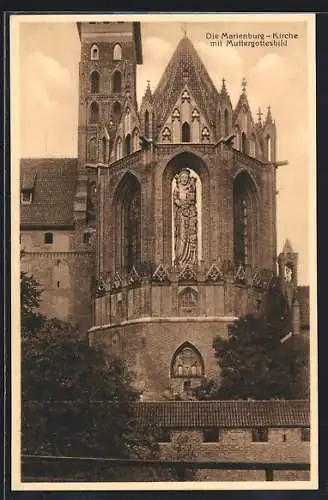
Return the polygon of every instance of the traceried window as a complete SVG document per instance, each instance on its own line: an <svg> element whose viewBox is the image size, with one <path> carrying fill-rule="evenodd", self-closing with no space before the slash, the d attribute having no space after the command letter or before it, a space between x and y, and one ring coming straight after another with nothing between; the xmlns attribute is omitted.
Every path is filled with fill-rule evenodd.
<svg viewBox="0 0 328 500"><path fill-rule="evenodd" d="M256 188L248 173L244 171L239 174L235 179L233 187L234 209L233 217L234 233L234 263L241 265L250 265L255 266L258 258L258 250L257 246L258 238L257 193Z"/></svg>
<svg viewBox="0 0 328 500"><path fill-rule="evenodd" d="M210 140L210 133L207 127L204 127L202 131L202 142L208 143Z"/></svg>
<svg viewBox="0 0 328 500"><path fill-rule="evenodd" d="M185 343L177 350L173 358L171 366L171 377L182 377L195 378L203 376L204 372L204 368L203 361L199 352L192 344Z"/></svg>
<svg viewBox="0 0 328 500"><path fill-rule="evenodd" d="M113 53L113 60L121 60L122 58L122 49L120 44L118 43L117 42L114 46Z"/></svg>
<svg viewBox="0 0 328 500"><path fill-rule="evenodd" d="M129 173L124 176L118 189L117 198L114 208L116 212L115 223L115 242L116 268L123 268L130 271L134 265L137 269L141 261L141 192L139 183L135 176Z"/></svg>
<svg viewBox="0 0 328 500"><path fill-rule="evenodd" d="M169 128L167 127L165 127L162 133L162 138L163 142L171 142L171 132Z"/></svg>
<svg viewBox="0 0 328 500"><path fill-rule="evenodd" d="M91 49L91 60L98 60L99 58L99 50L97 45L93 45Z"/></svg>

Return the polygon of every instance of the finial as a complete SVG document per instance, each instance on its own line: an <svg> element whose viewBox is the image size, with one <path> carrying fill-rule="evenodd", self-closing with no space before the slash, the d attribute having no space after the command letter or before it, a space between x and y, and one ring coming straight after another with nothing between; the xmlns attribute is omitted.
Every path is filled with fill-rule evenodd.
<svg viewBox="0 0 328 500"><path fill-rule="evenodd" d="M187 34L186 23L183 23L181 27L181 28L183 32L185 37L187 36Z"/></svg>
<svg viewBox="0 0 328 500"><path fill-rule="evenodd" d="M246 90L247 82L245 78L243 78L242 81L241 85L242 87L242 92L245 93L246 93Z"/></svg>
<svg viewBox="0 0 328 500"><path fill-rule="evenodd" d="M267 123L271 123L272 122L271 107L272 106L268 105L267 110L267 114L266 121Z"/></svg>
<svg viewBox="0 0 328 500"><path fill-rule="evenodd" d="M261 113L261 109L259 106L257 114L258 118L258 122L261 123L261 118L263 115L262 111Z"/></svg>

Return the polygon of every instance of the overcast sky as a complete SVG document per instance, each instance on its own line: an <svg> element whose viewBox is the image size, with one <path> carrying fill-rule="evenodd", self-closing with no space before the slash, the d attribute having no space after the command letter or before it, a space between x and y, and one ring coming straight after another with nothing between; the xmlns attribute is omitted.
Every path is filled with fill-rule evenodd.
<svg viewBox="0 0 328 500"><path fill-rule="evenodd" d="M277 160L288 160L289 164L278 169L278 253L282 248L285 237L289 238L295 251L299 252L299 284L309 284L308 258L309 229L314 222L309 215L309 184L316 166L310 161L314 137L309 125L308 105L309 101L307 27L305 22L253 22L254 16L249 16L250 22L227 22L224 15L221 22L185 23L187 33L203 61L215 85L220 89L222 77L226 78L226 85L234 106L240 94L242 77L247 79L247 93L254 120L259 106L265 114L267 106L271 105L272 114L277 126ZM19 38L20 98L20 157L55 156L77 156L78 82L78 66L80 55L80 45L76 24L71 22L52 23L45 17L43 23L25 22L20 24ZM155 88L183 33L181 23L141 22L143 65L138 67L137 88L139 104L145 89L147 80L151 80L151 89ZM273 48L240 48L210 47L206 38L206 32L219 33L223 31L259 33L288 32L298 33L298 39L289 41L287 47Z"/></svg>

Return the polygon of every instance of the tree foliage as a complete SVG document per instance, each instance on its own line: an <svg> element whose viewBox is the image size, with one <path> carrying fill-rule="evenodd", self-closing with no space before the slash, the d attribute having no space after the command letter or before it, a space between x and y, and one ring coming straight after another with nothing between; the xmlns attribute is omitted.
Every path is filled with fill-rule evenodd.
<svg viewBox="0 0 328 500"><path fill-rule="evenodd" d="M204 381L194 392L194 396L198 399L300 399L308 397L308 377L307 368L309 364L309 357L308 340L301 335L293 335L284 342L280 342L291 330L291 316L287 302L280 292L278 286L272 286L268 294L264 310L261 315L248 315L239 319L232 324L228 326L228 338L217 337L213 342L216 358L221 371L219 384L216 380Z"/></svg>
<svg viewBox="0 0 328 500"><path fill-rule="evenodd" d="M22 405L22 449L25 454L40 454L78 456L148 458L157 456L158 446L155 436L156 431L151 424L137 422L133 406L139 400L139 395L132 387L128 373L122 361L114 356L104 356L103 351L89 345L87 341L76 328L69 324L55 319L47 319L37 312L40 296L40 289L36 281L25 273L21 275L22 318L22 358L21 373Z"/></svg>

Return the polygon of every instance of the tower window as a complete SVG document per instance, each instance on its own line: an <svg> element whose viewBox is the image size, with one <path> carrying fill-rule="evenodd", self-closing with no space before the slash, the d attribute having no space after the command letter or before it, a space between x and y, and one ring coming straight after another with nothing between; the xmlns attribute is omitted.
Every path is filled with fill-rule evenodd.
<svg viewBox="0 0 328 500"><path fill-rule="evenodd" d="M86 244L90 244L91 240L91 233L89 232L84 232L83 235L83 243Z"/></svg>
<svg viewBox="0 0 328 500"><path fill-rule="evenodd" d="M121 60L122 58L122 49L120 44L118 43L117 42L114 46L113 53L113 60Z"/></svg>
<svg viewBox="0 0 328 500"><path fill-rule="evenodd" d="M98 60L99 58L99 50L97 45L93 45L91 49L91 60Z"/></svg>
<svg viewBox="0 0 328 500"><path fill-rule="evenodd" d="M90 76L91 89L91 93L99 93L99 83L100 77L99 79L99 74L97 71L93 71Z"/></svg>
<svg viewBox="0 0 328 500"><path fill-rule="evenodd" d="M53 234L54 233L48 232L44 234L44 243L47 244L53 244L53 239L54 241Z"/></svg>
<svg viewBox="0 0 328 500"><path fill-rule="evenodd" d="M120 71L115 71L113 74L112 80L113 92L121 92L122 84L122 76Z"/></svg>
<svg viewBox="0 0 328 500"><path fill-rule="evenodd" d="M214 442L218 442L219 440L219 429L217 428L209 428L203 430L203 442L213 443Z"/></svg>
<svg viewBox="0 0 328 500"><path fill-rule="evenodd" d="M99 121L99 106L97 102L92 102L92 103L90 107L90 123L98 123Z"/></svg>
<svg viewBox="0 0 328 500"><path fill-rule="evenodd" d="M190 142L190 127L188 123L186 122L184 122L182 126L182 142Z"/></svg>
<svg viewBox="0 0 328 500"><path fill-rule="evenodd" d="M259 427L261 428L256 428L252 430L252 441L255 442L268 442L268 429L264 427Z"/></svg>

